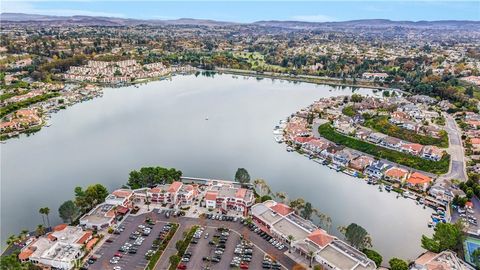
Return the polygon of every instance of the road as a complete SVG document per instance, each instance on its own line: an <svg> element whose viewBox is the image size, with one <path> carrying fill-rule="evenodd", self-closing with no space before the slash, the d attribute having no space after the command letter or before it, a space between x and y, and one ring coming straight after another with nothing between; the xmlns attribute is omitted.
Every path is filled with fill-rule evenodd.
<svg viewBox="0 0 480 270"><path fill-rule="evenodd" d="M446 125L445 130L447 131L449 139L449 146L447 150L451 157L451 164L448 173L440 176L439 180L444 180L457 179L463 181L467 180L465 156L461 138L461 131L457 124L455 120L451 115L444 113L444 116L446 120Z"/></svg>

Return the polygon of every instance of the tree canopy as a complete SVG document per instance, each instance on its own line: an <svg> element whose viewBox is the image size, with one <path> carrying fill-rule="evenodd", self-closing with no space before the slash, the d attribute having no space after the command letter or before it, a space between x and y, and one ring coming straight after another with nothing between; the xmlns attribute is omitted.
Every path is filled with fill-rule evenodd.
<svg viewBox="0 0 480 270"><path fill-rule="evenodd" d="M353 246L360 250L364 249L365 248L371 247L371 239L368 233L364 228L354 223L349 224L346 228L342 228L341 230L345 237L347 241L348 242Z"/></svg>
<svg viewBox="0 0 480 270"><path fill-rule="evenodd" d="M81 187L76 187L74 191L75 193L75 203L83 212L87 211L92 208L96 205L103 202L109 193L105 186L98 184L88 186L84 191Z"/></svg>
<svg viewBox="0 0 480 270"><path fill-rule="evenodd" d="M459 223L452 224L448 223L438 223L435 232L432 238L423 235L421 241L422 247L430 251L438 253L448 249L457 250L461 247L463 239L462 225Z"/></svg>
<svg viewBox="0 0 480 270"><path fill-rule="evenodd" d="M376 251L375 250L364 248L362 251L368 258L375 262L375 263L377 267L381 266L381 264L383 260L382 256Z"/></svg>
<svg viewBox="0 0 480 270"><path fill-rule="evenodd" d="M139 171L135 170L130 173L127 185L133 189L145 187L150 187L159 184L171 183L177 180L179 180L182 175L182 172L173 168L165 168L157 166L158 167L142 167Z"/></svg>
<svg viewBox="0 0 480 270"><path fill-rule="evenodd" d="M58 209L60 218L65 222L70 223L73 221L78 214L79 213L79 209L78 208L72 200L67 200L69 201L65 201Z"/></svg>
<svg viewBox="0 0 480 270"><path fill-rule="evenodd" d="M243 184L251 182L250 181L250 176L248 172L245 168L238 168L235 174L235 181Z"/></svg>
<svg viewBox="0 0 480 270"><path fill-rule="evenodd" d="M389 261L390 269L393 270L408 270L408 263L403 260L397 258L393 258Z"/></svg>

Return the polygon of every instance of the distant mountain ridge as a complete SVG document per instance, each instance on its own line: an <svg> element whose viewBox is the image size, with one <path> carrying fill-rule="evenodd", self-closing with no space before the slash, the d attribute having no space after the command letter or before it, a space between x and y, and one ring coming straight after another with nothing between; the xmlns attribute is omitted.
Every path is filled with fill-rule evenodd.
<svg viewBox="0 0 480 270"><path fill-rule="evenodd" d="M172 20L138 19L80 15L70 16L56 16L35 14L13 13L0 13L0 21L7 24L12 23L22 24L37 23L44 25L77 25L92 26L96 25L101 26L131 26L144 24L149 25L194 25L215 26L238 25L253 25L267 27L271 27L293 29L306 29L339 28L359 28L368 27L381 28L396 27L419 28L445 28L449 29L456 28L480 28L480 21L456 20L428 21L393 21L386 19L373 19L357 20L334 22L317 22L295 21L289 21L267 20L250 23L243 23L219 21L204 19L183 18Z"/></svg>

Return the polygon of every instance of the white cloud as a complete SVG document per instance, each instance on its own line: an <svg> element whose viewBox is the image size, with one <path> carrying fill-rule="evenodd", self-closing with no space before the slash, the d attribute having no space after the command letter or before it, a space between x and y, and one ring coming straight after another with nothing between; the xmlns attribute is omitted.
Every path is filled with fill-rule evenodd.
<svg viewBox="0 0 480 270"><path fill-rule="evenodd" d="M316 22L328 22L335 21L335 19L329 16L320 14L316 14L318 15L297 15L292 17L292 19L297 21Z"/></svg>
<svg viewBox="0 0 480 270"><path fill-rule="evenodd" d="M120 13L113 13L97 11L82 10L74 9L44 9L36 7L30 3L18 1L2 1L2 4L0 6L0 11L3 13L17 13L36 14L45 15L68 16L79 15L92 16L115 17L124 17L124 15Z"/></svg>

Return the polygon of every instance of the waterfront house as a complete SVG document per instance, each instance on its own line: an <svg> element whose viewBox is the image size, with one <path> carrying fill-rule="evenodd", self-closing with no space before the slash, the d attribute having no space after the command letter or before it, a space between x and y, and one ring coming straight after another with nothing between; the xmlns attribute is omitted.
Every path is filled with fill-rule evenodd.
<svg viewBox="0 0 480 270"><path fill-rule="evenodd" d="M333 144L329 144L329 146L321 152L321 154L324 158L333 159L334 156L337 152L342 150L343 148L344 150L344 146L337 145Z"/></svg>
<svg viewBox="0 0 480 270"><path fill-rule="evenodd" d="M424 146L421 153L421 157L427 159L434 161L438 161L442 158L443 154L444 151L435 146Z"/></svg>
<svg viewBox="0 0 480 270"><path fill-rule="evenodd" d="M403 152L418 156L421 152L423 148L423 146L419 144L415 143L405 143L400 146L400 148Z"/></svg>
<svg viewBox="0 0 480 270"><path fill-rule="evenodd" d="M388 76L388 74L386 73L374 73L366 72L362 74L362 78L364 79L371 80L378 80L382 81L386 79Z"/></svg>
<svg viewBox="0 0 480 270"><path fill-rule="evenodd" d="M349 166L351 168L360 172L362 172L369 166L374 162L374 158L368 156L362 155L350 161Z"/></svg>
<svg viewBox="0 0 480 270"><path fill-rule="evenodd" d="M388 181L394 182L398 182L402 183L405 181L408 174L408 170L397 167L391 167L385 171L384 178Z"/></svg>
<svg viewBox="0 0 480 270"><path fill-rule="evenodd" d="M295 137L293 141L295 145L300 146L302 146L311 141L315 140L315 138L313 137L302 137L298 136L296 137Z"/></svg>
<svg viewBox="0 0 480 270"><path fill-rule="evenodd" d="M375 160L371 165L366 168L365 173L367 175L374 178L378 178L379 179L383 177L384 171L390 167L391 166L382 162L383 161Z"/></svg>
<svg viewBox="0 0 480 270"><path fill-rule="evenodd" d="M330 144L331 143L322 138L316 138L314 139L309 141L303 144L303 148L308 151L318 154L320 153L327 148Z"/></svg>
<svg viewBox="0 0 480 270"><path fill-rule="evenodd" d="M418 172L414 172L408 177L406 181L408 186L412 188L418 189L425 192L429 185L433 180L432 178L422 174Z"/></svg>
<svg viewBox="0 0 480 270"><path fill-rule="evenodd" d="M358 157L358 154L355 153L348 149L344 149L334 154L332 161L335 164L343 167L347 167L350 161Z"/></svg>
<svg viewBox="0 0 480 270"><path fill-rule="evenodd" d="M447 203L451 202L455 196L464 197L466 196L465 192L464 192L459 188L453 184L451 180L447 180L443 181L438 181L431 186L428 192L431 196L440 201Z"/></svg>

